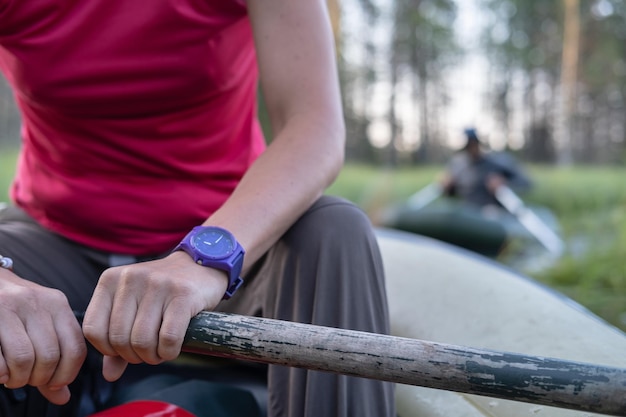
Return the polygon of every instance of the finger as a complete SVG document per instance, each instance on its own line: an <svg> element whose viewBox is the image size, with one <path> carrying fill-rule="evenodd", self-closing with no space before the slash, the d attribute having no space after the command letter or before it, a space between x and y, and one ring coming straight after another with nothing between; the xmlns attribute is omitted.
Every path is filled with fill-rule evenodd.
<svg viewBox="0 0 626 417"><path fill-rule="evenodd" d="M113 300L114 288L109 289L108 286L114 284L108 284L104 273L97 285L84 316L82 328L85 338L101 353L105 355L117 355L114 349L109 342L109 327L111 311L113 306Z"/></svg>
<svg viewBox="0 0 626 417"><path fill-rule="evenodd" d="M116 292L111 311L110 318L108 339L110 346L114 349L114 354L109 356L120 356L126 361L132 363L142 363L141 358L136 354L131 345L131 333L136 320L136 315L138 307L136 299L130 293L127 289L123 288Z"/></svg>
<svg viewBox="0 0 626 417"><path fill-rule="evenodd" d="M0 345L0 384L4 385L8 382L9 378L9 370L4 357L2 353L2 348Z"/></svg>
<svg viewBox="0 0 626 417"><path fill-rule="evenodd" d="M121 377L129 363L119 356L104 356L103 361L103 375L106 380L110 382L114 382Z"/></svg>
<svg viewBox="0 0 626 417"><path fill-rule="evenodd" d="M176 301L172 301L167 307L163 315L163 319L159 334L158 355L165 360L174 360L180 353L185 334L191 319L188 306Z"/></svg>
<svg viewBox="0 0 626 417"><path fill-rule="evenodd" d="M131 334L131 345L135 353L145 362L154 365L163 362L163 358L158 354L159 334L161 327L163 311L162 303L152 297L148 296L142 300L137 311L136 318Z"/></svg>
<svg viewBox="0 0 626 417"><path fill-rule="evenodd" d="M6 388L18 388L22 387L28 383L35 360L35 355L33 347L29 337L23 324L16 315L11 315L2 316L2 326L0 326L0 346L2 346L2 354L4 359L5 365L8 369L8 379L5 383Z"/></svg>
<svg viewBox="0 0 626 417"><path fill-rule="evenodd" d="M54 404L58 405L62 405L68 402L71 396L69 388L67 386L59 388L51 388L48 386L45 385L37 387L41 394L49 401Z"/></svg>
<svg viewBox="0 0 626 417"><path fill-rule="evenodd" d="M28 384L36 387L47 384L53 375L60 360L61 354L59 343L52 318L47 314L39 314L35 316L27 318L25 325L26 331L30 337L31 344L34 350L34 363L29 377Z"/></svg>
<svg viewBox="0 0 626 417"><path fill-rule="evenodd" d="M53 390L59 390L66 386L75 380L87 355L87 349L80 326L78 322L69 310L64 310L56 314L54 318L55 328L58 339L61 356L54 373L52 377L48 382L48 387Z"/></svg>

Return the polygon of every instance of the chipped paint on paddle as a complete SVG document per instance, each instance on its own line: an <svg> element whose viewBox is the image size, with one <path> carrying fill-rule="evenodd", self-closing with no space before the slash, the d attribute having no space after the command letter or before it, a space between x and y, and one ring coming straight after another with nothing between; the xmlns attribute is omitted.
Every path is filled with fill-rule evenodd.
<svg viewBox="0 0 626 417"><path fill-rule="evenodd" d="M405 338L269 319L210 312L203 312L191 320L183 351L329 372L491 397L618 416L626 416L626 369L606 367L583 363L504 352L498 352Z"/></svg>

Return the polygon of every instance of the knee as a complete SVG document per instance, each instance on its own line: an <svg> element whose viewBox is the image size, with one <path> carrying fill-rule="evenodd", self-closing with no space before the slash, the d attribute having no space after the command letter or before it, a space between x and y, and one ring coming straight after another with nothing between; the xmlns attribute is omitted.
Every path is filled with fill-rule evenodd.
<svg viewBox="0 0 626 417"><path fill-rule="evenodd" d="M367 241L374 238L372 225L368 217L359 207L348 201L339 197L325 196L317 201L291 228L285 236L290 245L307 245L313 243L326 246L341 246L347 244L352 244L356 241Z"/></svg>

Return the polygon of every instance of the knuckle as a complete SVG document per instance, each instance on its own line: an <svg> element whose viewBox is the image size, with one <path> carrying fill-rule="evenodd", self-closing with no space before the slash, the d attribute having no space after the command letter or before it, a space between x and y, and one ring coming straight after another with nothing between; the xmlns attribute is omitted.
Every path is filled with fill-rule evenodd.
<svg viewBox="0 0 626 417"><path fill-rule="evenodd" d="M120 267L119 276L121 280L126 282L133 283L137 282L141 283L146 280L150 278L152 274L152 270L141 263L137 263Z"/></svg>
<svg viewBox="0 0 626 417"><path fill-rule="evenodd" d="M157 364L161 362L161 360L157 354L157 347L154 339L150 337L151 336L144 332L142 333L134 333L131 337L131 346L133 351L144 361L149 364Z"/></svg>
<svg viewBox="0 0 626 417"><path fill-rule="evenodd" d="M69 303L66 295L61 291L57 289L48 288L48 292L49 302L54 303L54 305L69 305Z"/></svg>
<svg viewBox="0 0 626 417"><path fill-rule="evenodd" d="M108 289L112 288L115 284L116 280L114 278L114 274L109 270L105 270L100 276L97 283L96 289L101 291L104 287L104 289Z"/></svg>
<svg viewBox="0 0 626 417"><path fill-rule="evenodd" d="M98 285L105 288L113 289L119 286L125 286L133 284L137 281L136 274L137 267L134 265L125 265L123 266L113 267L104 271L99 278Z"/></svg>
<svg viewBox="0 0 626 417"><path fill-rule="evenodd" d="M108 339L110 344L113 348L120 348L125 347L129 345L129 338L124 334L116 332L111 332L109 335Z"/></svg>
<svg viewBox="0 0 626 417"><path fill-rule="evenodd" d="M74 361L78 363L82 363L87 356L87 348L85 343L72 343L69 348L65 349L63 353L62 353L64 357L74 362Z"/></svg>
<svg viewBox="0 0 626 417"><path fill-rule="evenodd" d="M120 267L117 269L111 270L112 279L115 278L116 280L132 282L135 281L135 276L140 275L139 270L142 268L135 265L126 265ZM112 276L114 272L116 276Z"/></svg>
<svg viewBox="0 0 626 417"><path fill-rule="evenodd" d="M47 369L56 367L59 361L61 354L59 349L54 347L50 347L40 352L37 352L36 359L36 366L40 368Z"/></svg>
<svg viewBox="0 0 626 417"><path fill-rule="evenodd" d="M0 303L3 311L12 311L17 313L24 312L35 312L54 311L70 305L65 294L61 290L45 287L20 287L7 291L3 291L0 295Z"/></svg>
<svg viewBox="0 0 626 417"><path fill-rule="evenodd" d="M101 338L101 333L96 326L86 322L84 322L82 328L83 334L85 338L89 341L93 343L98 342Z"/></svg>
<svg viewBox="0 0 626 417"><path fill-rule="evenodd" d="M15 311L19 311L22 309L29 309L37 305L37 301L39 297L39 291L33 288L27 287L19 287L4 291L0 295L0 306L2 306L2 310Z"/></svg>
<svg viewBox="0 0 626 417"><path fill-rule="evenodd" d="M169 332L161 332L159 336L159 356L164 360L171 360L176 358L180 352L179 351L179 346L181 342L180 338L176 334Z"/></svg>
<svg viewBox="0 0 626 417"><path fill-rule="evenodd" d="M138 337L133 337L131 340L131 345L134 351L141 352L148 352L152 349L154 348L154 344L150 341L150 339L144 336L136 336Z"/></svg>
<svg viewBox="0 0 626 417"><path fill-rule="evenodd" d="M20 372L26 371L30 371L35 361L35 356L32 347L24 345L20 345L22 346L17 346L10 352L6 354L6 360L10 370Z"/></svg>
<svg viewBox="0 0 626 417"><path fill-rule="evenodd" d="M161 344L166 347L169 347L178 345L180 341L180 338L175 334L171 332L164 332L166 331L160 333L160 344Z"/></svg>

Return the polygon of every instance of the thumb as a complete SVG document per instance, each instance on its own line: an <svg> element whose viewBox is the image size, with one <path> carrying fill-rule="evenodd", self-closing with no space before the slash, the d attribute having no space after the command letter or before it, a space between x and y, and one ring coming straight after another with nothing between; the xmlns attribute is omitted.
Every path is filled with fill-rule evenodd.
<svg viewBox="0 0 626 417"><path fill-rule="evenodd" d="M124 372L128 364L128 362L119 356L107 356L105 355L103 359L103 375L106 380L110 382L113 382L120 378Z"/></svg>
<svg viewBox="0 0 626 417"><path fill-rule="evenodd" d="M60 388L51 388L45 385L37 387L41 394L49 401L54 404L59 405L65 404L69 401L70 397L70 391L68 387L64 386Z"/></svg>

